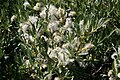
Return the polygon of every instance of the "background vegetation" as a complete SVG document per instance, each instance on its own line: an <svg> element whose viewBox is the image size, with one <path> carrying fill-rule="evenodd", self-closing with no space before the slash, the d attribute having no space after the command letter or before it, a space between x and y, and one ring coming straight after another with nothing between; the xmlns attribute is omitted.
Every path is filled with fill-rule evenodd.
<svg viewBox="0 0 120 80"><path fill-rule="evenodd" d="M103 80L116 80L120 78L119 68L120 66L120 8L120 0L1 0L0 3L0 43L1 41L0 48L0 80L98 80L96 79Z"/></svg>

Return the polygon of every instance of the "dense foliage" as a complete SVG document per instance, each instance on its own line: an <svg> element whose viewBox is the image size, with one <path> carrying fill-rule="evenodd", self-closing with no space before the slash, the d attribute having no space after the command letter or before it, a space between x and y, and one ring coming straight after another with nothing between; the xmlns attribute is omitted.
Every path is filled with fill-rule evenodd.
<svg viewBox="0 0 120 80"><path fill-rule="evenodd" d="M0 80L98 80L96 79L103 80L115 80L120 79L120 70L119 72L120 64L120 0L1 0L0 3L0 43L1 41L0 48Z"/></svg>

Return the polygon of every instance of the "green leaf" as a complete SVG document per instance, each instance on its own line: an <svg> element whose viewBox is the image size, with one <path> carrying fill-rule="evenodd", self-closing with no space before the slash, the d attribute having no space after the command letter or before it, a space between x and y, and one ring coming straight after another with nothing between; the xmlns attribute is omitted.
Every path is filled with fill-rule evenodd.
<svg viewBox="0 0 120 80"><path fill-rule="evenodd" d="M114 67L113 65L115 76L117 76L118 72L118 70L116 65L117 63L115 59L114 62Z"/></svg>
<svg viewBox="0 0 120 80"><path fill-rule="evenodd" d="M1 59L3 55L2 50L0 47L0 59Z"/></svg>

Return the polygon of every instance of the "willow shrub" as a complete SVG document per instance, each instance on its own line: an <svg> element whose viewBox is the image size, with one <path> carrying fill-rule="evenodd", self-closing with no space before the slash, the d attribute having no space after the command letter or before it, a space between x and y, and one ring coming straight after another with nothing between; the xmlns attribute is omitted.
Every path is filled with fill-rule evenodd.
<svg viewBox="0 0 120 80"><path fill-rule="evenodd" d="M113 79L119 79L120 75L119 70L120 60L119 62L119 57L120 49L119 51L120 39L120 31L119 27L120 23L120 5L120 0L92 0L53 0L49 1L49 0L5 0L0 2L1 13L0 18L0 42L1 40L0 49L0 79L2 80L6 79L7 80L61 80L78 80L82 79L87 80L93 80L98 79L102 80Z"/></svg>

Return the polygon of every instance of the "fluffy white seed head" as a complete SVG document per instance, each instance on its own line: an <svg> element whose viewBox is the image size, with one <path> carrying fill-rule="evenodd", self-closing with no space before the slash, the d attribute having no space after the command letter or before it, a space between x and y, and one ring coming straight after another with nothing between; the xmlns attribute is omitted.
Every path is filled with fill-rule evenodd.
<svg viewBox="0 0 120 80"><path fill-rule="evenodd" d="M18 16L14 15L11 17L11 22L15 21L17 17Z"/></svg>
<svg viewBox="0 0 120 80"><path fill-rule="evenodd" d="M22 29L23 33L27 33L25 32L29 29L29 25L24 23L20 23L21 31Z"/></svg>
<svg viewBox="0 0 120 80"><path fill-rule="evenodd" d="M120 78L120 73L117 74L118 78Z"/></svg>
<svg viewBox="0 0 120 80"><path fill-rule="evenodd" d="M57 8L55 6L51 5L49 7L49 15L56 15L57 13Z"/></svg>
<svg viewBox="0 0 120 80"><path fill-rule="evenodd" d="M59 24L59 21L53 21L55 22L50 22L48 25L48 31L50 31L52 33L60 28L58 28Z"/></svg>
<svg viewBox="0 0 120 80"><path fill-rule="evenodd" d="M110 78L113 74L113 70L109 70L108 75Z"/></svg>
<svg viewBox="0 0 120 80"><path fill-rule="evenodd" d="M67 15L70 16L75 16L76 14L76 12L74 11L69 11L71 12Z"/></svg>
<svg viewBox="0 0 120 80"><path fill-rule="evenodd" d="M40 8L41 4L40 3L36 3L36 4L33 8L34 10L39 11L41 7Z"/></svg>
<svg viewBox="0 0 120 80"><path fill-rule="evenodd" d="M40 13L40 17L44 19L45 19L47 15L46 12L47 9L44 7L42 11Z"/></svg>
<svg viewBox="0 0 120 80"><path fill-rule="evenodd" d="M73 22L72 22L71 18L66 18L66 21L64 27L69 28L67 27L72 27L73 26Z"/></svg>
<svg viewBox="0 0 120 80"><path fill-rule="evenodd" d="M63 8L59 7L58 10L58 12L57 13L59 17L64 17L65 13L65 10Z"/></svg>
<svg viewBox="0 0 120 80"><path fill-rule="evenodd" d="M25 1L23 5L24 5L25 11L26 9L26 7L30 6L29 2L27 1Z"/></svg>
<svg viewBox="0 0 120 80"><path fill-rule="evenodd" d="M116 58L118 54L116 52L112 54L111 57L112 59L116 59Z"/></svg>
<svg viewBox="0 0 120 80"><path fill-rule="evenodd" d="M29 16L28 22L29 20L32 24L36 24L36 23L38 19L38 17L36 16Z"/></svg>
<svg viewBox="0 0 120 80"><path fill-rule="evenodd" d="M59 77L55 77L54 80L60 80L60 78Z"/></svg>
<svg viewBox="0 0 120 80"><path fill-rule="evenodd" d="M62 37L58 35L54 37L54 40L57 44L58 43L62 41Z"/></svg>

